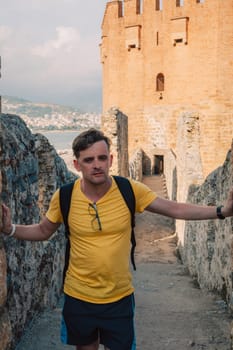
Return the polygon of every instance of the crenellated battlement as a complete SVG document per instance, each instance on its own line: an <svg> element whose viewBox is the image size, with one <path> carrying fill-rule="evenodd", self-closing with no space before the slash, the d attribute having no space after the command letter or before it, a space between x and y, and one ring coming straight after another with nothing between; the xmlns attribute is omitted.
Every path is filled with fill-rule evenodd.
<svg viewBox="0 0 233 350"><path fill-rule="evenodd" d="M201 9L209 7L209 0L157 0L147 1L149 0L114 0L112 1L108 1L106 5L106 10L109 14L113 15L117 18L126 17L134 15L141 15L149 13L153 14L151 11L159 12L164 14L172 12L173 14L176 13L180 14L183 10L185 11L191 8L194 9L195 8ZM214 0L211 2L211 6L213 5L217 6L219 0Z"/></svg>

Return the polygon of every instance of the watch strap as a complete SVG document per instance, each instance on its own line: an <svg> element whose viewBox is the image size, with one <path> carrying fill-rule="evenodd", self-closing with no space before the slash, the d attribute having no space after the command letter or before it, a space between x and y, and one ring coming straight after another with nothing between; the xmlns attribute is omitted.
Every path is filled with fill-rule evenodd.
<svg viewBox="0 0 233 350"><path fill-rule="evenodd" d="M222 213L221 208L222 210L223 205L221 205L216 208L217 217L222 220L226 219L225 218L225 217Z"/></svg>

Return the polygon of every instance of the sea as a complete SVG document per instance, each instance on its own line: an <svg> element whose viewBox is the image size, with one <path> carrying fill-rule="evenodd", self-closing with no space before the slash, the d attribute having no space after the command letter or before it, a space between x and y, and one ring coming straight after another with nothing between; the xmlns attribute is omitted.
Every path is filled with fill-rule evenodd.
<svg viewBox="0 0 233 350"><path fill-rule="evenodd" d="M80 130L73 130L71 131L40 131L40 133L47 137L47 138L52 146L53 145L56 150L59 150L72 149L72 143L75 138L80 132Z"/></svg>

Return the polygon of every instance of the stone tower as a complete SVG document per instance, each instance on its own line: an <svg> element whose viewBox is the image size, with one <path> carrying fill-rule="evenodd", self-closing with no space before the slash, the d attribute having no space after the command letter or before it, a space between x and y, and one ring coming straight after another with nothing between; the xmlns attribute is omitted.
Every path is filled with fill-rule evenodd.
<svg viewBox="0 0 233 350"><path fill-rule="evenodd" d="M195 143L195 148L199 153L195 158L199 161L198 168L204 177L223 162L231 143L233 132L233 47L232 43L233 31L233 0L124 0L124 1L107 1L102 24L101 59L103 70L103 113L107 112L112 106L116 106L123 113L128 116L129 132L129 156L140 146L143 150L149 162L145 163L144 174L165 171L170 167L171 157L176 164L177 159L183 160L187 151L187 145ZM182 129L185 123L186 137L180 137L183 133ZM190 117L195 119L190 128ZM187 140L189 135L193 136Z"/></svg>

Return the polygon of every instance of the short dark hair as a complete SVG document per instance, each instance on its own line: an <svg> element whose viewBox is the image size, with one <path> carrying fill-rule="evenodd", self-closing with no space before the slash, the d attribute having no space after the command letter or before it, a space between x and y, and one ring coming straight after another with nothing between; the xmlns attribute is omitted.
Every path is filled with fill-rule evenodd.
<svg viewBox="0 0 233 350"><path fill-rule="evenodd" d="M105 136L103 132L94 128L90 128L90 129L79 134L74 140L72 144L72 148L74 156L78 159L80 155L80 151L84 150L88 148L95 143L99 141L105 141L108 147L109 150L110 148L111 142L109 138Z"/></svg>

